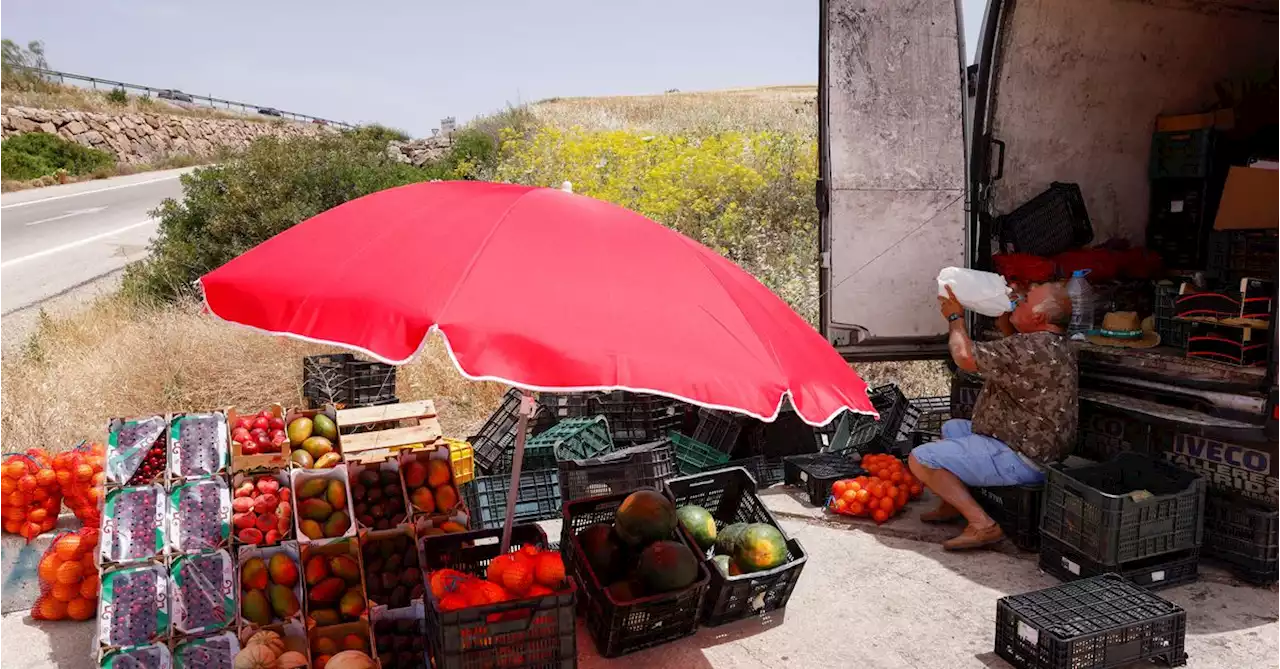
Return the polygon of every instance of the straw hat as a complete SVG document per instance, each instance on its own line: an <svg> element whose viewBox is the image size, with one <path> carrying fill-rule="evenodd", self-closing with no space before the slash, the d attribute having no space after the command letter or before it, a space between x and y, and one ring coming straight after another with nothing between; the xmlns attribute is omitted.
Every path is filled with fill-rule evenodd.
<svg viewBox="0 0 1280 669"><path fill-rule="evenodd" d="M1136 312L1110 312L1105 315L1100 329L1091 331L1087 336L1088 341L1096 345L1130 348L1151 348L1159 345L1161 340L1159 334L1153 331L1153 318L1146 321L1140 320Z"/></svg>

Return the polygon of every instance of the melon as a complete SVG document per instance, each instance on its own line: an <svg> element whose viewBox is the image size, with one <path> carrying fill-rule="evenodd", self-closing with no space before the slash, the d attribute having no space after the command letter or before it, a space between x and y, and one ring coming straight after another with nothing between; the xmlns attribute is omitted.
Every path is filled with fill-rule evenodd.
<svg viewBox="0 0 1280 669"><path fill-rule="evenodd" d="M715 543L715 552L718 554L728 555L732 556L736 551L738 541L747 527L747 523L734 523L719 531Z"/></svg>
<svg viewBox="0 0 1280 669"><path fill-rule="evenodd" d="M578 541L583 558L600 583L608 583L620 576L625 569L624 565L625 559L623 546L608 523L596 523L581 530L578 535Z"/></svg>
<svg viewBox="0 0 1280 669"><path fill-rule="evenodd" d="M678 522L673 503L666 497L654 490L639 490L627 496L617 510L615 519L614 528L617 535L623 542L633 547L644 547L655 541L669 539L674 531Z"/></svg>
<svg viewBox="0 0 1280 669"><path fill-rule="evenodd" d="M363 652L355 650L344 650L331 657L326 664L326 669L376 669L377 665L373 661L370 656Z"/></svg>
<svg viewBox="0 0 1280 669"><path fill-rule="evenodd" d="M746 527L739 539L733 557L733 562L745 573L767 570L784 564L787 560L787 551L786 540L781 531L772 525L761 523L755 523Z"/></svg>
<svg viewBox="0 0 1280 669"><path fill-rule="evenodd" d="M655 593L668 592L683 589L692 584L698 578L698 559L690 549L682 543L662 539L651 544L641 553L637 570L637 574L648 592Z"/></svg>
<svg viewBox="0 0 1280 669"><path fill-rule="evenodd" d="M682 526L692 537L701 549L707 550L715 546L716 536L716 529L715 520L705 508L694 505L687 505L677 509L677 516Z"/></svg>

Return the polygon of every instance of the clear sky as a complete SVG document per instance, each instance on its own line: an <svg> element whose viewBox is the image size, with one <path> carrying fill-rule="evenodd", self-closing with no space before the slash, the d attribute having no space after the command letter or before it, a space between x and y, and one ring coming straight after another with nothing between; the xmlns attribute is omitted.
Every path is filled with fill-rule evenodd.
<svg viewBox="0 0 1280 669"><path fill-rule="evenodd" d="M349 2L284 0L193 2L166 0L6 0L0 17L2 35L20 43L42 39L52 69L235 100L350 122L379 121L423 136L450 114L463 121L503 106L551 97L658 93L673 88L689 91L765 85L814 83L817 78L817 0L495 0L442 2L419 0ZM972 54L984 0L966 0L967 46Z"/></svg>

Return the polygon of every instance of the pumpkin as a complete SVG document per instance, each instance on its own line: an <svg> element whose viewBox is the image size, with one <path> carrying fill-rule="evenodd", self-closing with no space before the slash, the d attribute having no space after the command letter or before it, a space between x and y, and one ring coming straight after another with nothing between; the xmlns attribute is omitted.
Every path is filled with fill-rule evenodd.
<svg viewBox="0 0 1280 669"><path fill-rule="evenodd" d="M376 669L376 666L370 656L362 652L353 650L347 650L339 653L330 658L326 665L326 669Z"/></svg>
<svg viewBox="0 0 1280 669"><path fill-rule="evenodd" d="M305 669L309 666L306 656L299 652L295 651L289 651L282 654L277 658L276 669Z"/></svg>
<svg viewBox="0 0 1280 669"><path fill-rule="evenodd" d="M247 646L237 653L233 661L233 669L276 669L278 654L274 652L272 648L263 644Z"/></svg>
<svg viewBox="0 0 1280 669"><path fill-rule="evenodd" d="M246 644L246 647L258 646L260 645L268 647L277 657L285 652L285 646L283 640L279 634L273 631L267 630L263 630L257 632L250 637Z"/></svg>

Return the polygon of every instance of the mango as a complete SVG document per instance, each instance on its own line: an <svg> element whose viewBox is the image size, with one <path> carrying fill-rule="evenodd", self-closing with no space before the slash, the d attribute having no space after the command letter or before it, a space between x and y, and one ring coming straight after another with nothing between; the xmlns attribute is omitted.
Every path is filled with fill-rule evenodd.
<svg viewBox="0 0 1280 669"><path fill-rule="evenodd" d="M341 460L341 455L336 452L329 452L316 459L315 464L315 468L320 469L327 469L335 467Z"/></svg>
<svg viewBox="0 0 1280 669"><path fill-rule="evenodd" d="M328 480L321 478L314 478L301 483L297 488L297 496L299 500L317 497L324 494L327 490Z"/></svg>
<svg viewBox="0 0 1280 669"><path fill-rule="evenodd" d="M313 419L313 434L334 441L338 438L338 432L335 423L327 415L321 414L317 414Z"/></svg>
<svg viewBox="0 0 1280 669"><path fill-rule="evenodd" d="M441 525L441 529L446 533L463 533L467 531L466 527L454 521L446 521Z"/></svg>
<svg viewBox="0 0 1280 669"><path fill-rule="evenodd" d="M425 483L427 476L427 470L420 462L415 460L405 464L402 472L403 474L405 485L411 489L420 487Z"/></svg>
<svg viewBox="0 0 1280 669"><path fill-rule="evenodd" d="M245 593L241 600L241 611L242 617L258 625L266 625L272 622L272 609L263 590L252 589Z"/></svg>
<svg viewBox="0 0 1280 669"><path fill-rule="evenodd" d="M271 579L274 583L291 588L297 583L299 574L296 563L284 552L276 552L269 560L267 569Z"/></svg>
<svg viewBox="0 0 1280 669"><path fill-rule="evenodd" d="M437 488L443 485L450 483L452 476L448 463L444 460L438 459L430 459L427 467L428 471L427 480L429 485L433 488Z"/></svg>
<svg viewBox="0 0 1280 669"><path fill-rule="evenodd" d="M342 638L342 648L345 650L352 650L364 652L368 652L368 645L364 637L356 634L349 634Z"/></svg>
<svg viewBox="0 0 1280 669"><path fill-rule="evenodd" d="M341 510L347 508L347 502L346 489L342 481L336 480L331 480L328 485L326 494L326 498L329 504L335 509Z"/></svg>
<svg viewBox="0 0 1280 669"><path fill-rule="evenodd" d="M301 501L297 508L301 517L308 520L323 521L329 518L333 513L333 508L329 503L322 499L316 498L309 498Z"/></svg>
<svg viewBox="0 0 1280 669"><path fill-rule="evenodd" d="M265 590L268 584L268 572L266 563L260 557L252 557L243 563L240 574L242 590Z"/></svg>
<svg viewBox="0 0 1280 669"><path fill-rule="evenodd" d="M357 619L365 611L365 599L363 593L357 588L353 588L344 593L339 602L339 612L345 617L349 619Z"/></svg>
<svg viewBox="0 0 1280 669"><path fill-rule="evenodd" d="M305 417L299 417L290 422L287 427L287 435L290 441L291 445L296 446L303 443L312 436L314 427L312 419Z"/></svg>
<svg viewBox="0 0 1280 669"><path fill-rule="evenodd" d="M458 503L458 497L456 492L451 485L444 485L435 489L435 501L437 512L446 512L456 507Z"/></svg>
<svg viewBox="0 0 1280 669"><path fill-rule="evenodd" d="M302 534L311 539L316 540L324 538L323 530L321 526L317 521L308 519L300 522L299 528Z"/></svg>
<svg viewBox="0 0 1280 669"><path fill-rule="evenodd" d="M290 457L293 463L298 466L305 469L313 468L314 463L314 459L306 450L295 450L291 452Z"/></svg>
<svg viewBox="0 0 1280 669"><path fill-rule="evenodd" d="M319 654L326 654L330 655L335 654L341 650L336 639L329 637L323 637L316 639L314 645L314 651Z"/></svg>
<svg viewBox="0 0 1280 669"><path fill-rule="evenodd" d="M331 575L325 556L317 555L310 558L306 561L304 570L305 574L305 580L308 586L313 586Z"/></svg>
<svg viewBox="0 0 1280 669"><path fill-rule="evenodd" d="M411 496L411 503L420 511L427 514L436 512L436 499L431 489L426 487L422 487L414 490Z"/></svg>
<svg viewBox="0 0 1280 669"><path fill-rule="evenodd" d="M313 436L303 441L301 447L312 455L317 460L324 455L333 451L333 446L331 441L323 437Z"/></svg>
<svg viewBox="0 0 1280 669"><path fill-rule="evenodd" d="M277 584L272 584L268 589L268 596L272 609L277 617L283 619L288 619L297 614L300 609L300 605L292 588Z"/></svg>
<svg viewBox="0 0 1280 669"><path fill-rule="evenodd" d="M337 555L330 557L328 564L328 568L333 575L341 578L349 584L359 584L360 572L359 566L355 559L348 555Z"/></svg>
<svg viewBox="0 0 1280 669"><path fill-rule="evenodd" d="M341 578L330 576L313 587L309 591L310 599L315 602L324 603L334 602L342 595L346 587L346 583Z"/></svg>
<svg viewBox="0 0 1280 669"><path fill-rule="evenodd" d="M311 608L310 615L316 626L325 626L338 624L342 622L341 617L337 610L329 608Z"/></svg>
<svg viewBox="0 0 1280 669"><path fill-rule="evenodd" d="M343 510L332 513L324 524L323 529L323 533L326 538L340 537L347 532L351 525L350 517Z"/></svg>

